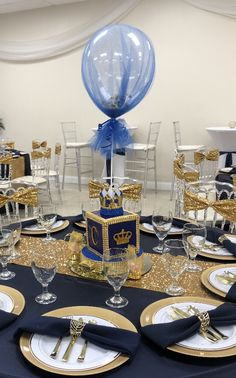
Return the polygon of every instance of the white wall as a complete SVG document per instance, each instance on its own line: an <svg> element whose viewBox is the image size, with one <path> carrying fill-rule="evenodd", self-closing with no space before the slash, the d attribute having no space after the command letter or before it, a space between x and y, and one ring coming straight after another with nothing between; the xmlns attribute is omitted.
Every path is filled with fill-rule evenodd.
<svg viewBox="0 0 236 378"><path fill-rule="evenodd" d="M155 48L157 61L157 69L153 86L142 102L125 116L128 123L140 125L136 137L140 141L147 134L147 122L162 120L162 126L159 142L158 162L159 168L158 180L163 182L170 181L174 142L172 126L172 120L181 120L184 143L200 143L212 146L211 140L204 128L210 125L225 124L236 119L235 93L236 89L236 45L235 41L236 29L236 20L197 9L180 0L143 0L122 22L138 27L150 37ZM4 120L7 129L6 136L14 138L20 148L30 151L32 138L47 138L51 144L55 141L63 141L59 123L64 120L76 120L80 126L81 138L88 139L92 134L91 129L107 118L94 105L85 91L81 77L81 57L83 50L79 49L51 60L25 64L0 62L0 115ZM79 22L86 23L90 14L98 14L100 1L104 6L105 0L88 0L87 2L57 7L53 10L49 8L0 16L0 39L23 39L30 35L32 39L44 37L48 34L57 33ZM102 164L99 158L99 172Z"/></svg>

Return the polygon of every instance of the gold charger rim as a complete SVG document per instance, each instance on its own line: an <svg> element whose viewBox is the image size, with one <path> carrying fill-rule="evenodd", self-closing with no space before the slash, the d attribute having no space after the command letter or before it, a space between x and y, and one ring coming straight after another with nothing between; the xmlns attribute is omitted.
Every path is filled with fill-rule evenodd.
<svg viewBox="0 0 236 378"><path fill-rule="evenodd" d="M140 322L142 327L146 325L152 324L152 318L155 313L159 310L168 305L173 304L188 302L199 302L204 304L208 304L218 306L222 304L222 301L209 298L185 296L183 297L173 297L162 299L158 301L152 303L143 310L140 317ZM194 348L188 348L175 344L167 347L167 349L174 352L186 355L195 357L212 358L227 357L232 356L236 354L236 345L230 347L225 349L215 350L205 350Z"/></svg>
<svg viewBox="0 0 236 378"><path fill-rule="evenodd" d="M201 251L197 253L199 254L198 255L212 259L217 260L221 260L232 261L236 260L236 258L233 254L229 256L227 255L215 255L207 252ZM225 234L225 236L232 236L230 237L235 236L236 238L236 235L232 234Z"/></svg>
<svg viewBox="0 0 236 378"><path fill-rule="evenodd" d="M236 263L234 264L220 264L209 268L203 271L201 275L201 281L204 286L210 291L224 298L226 297L226 293L215 287L210 283L208 279L211 273L216 270L223 268L236 267Z"/></svg>
<svg viewBox="0 0 236 378"><path fill-rule="evenodd" d="M84 228L86 228L86 223L80 222L75 222L73 223L79 227Z"/></svg>
<svg viewBox="0 0 236 378"><path fill-rule="evenodd" d="M21 351L24 357L31 363L42 370L62 375L73 376L79 376L92 375L105 372L113 369L125 363L130 357L120 354L111 362L103 366L91 369L81 370L68 370L55 367L49 365L39 360L33 353L31 349L31 340L32 334L24 332L22 335L19 342ZM77 315L84 316L82 315L96 316L104 319L109 321L118 327L135 332L137 332L136 328L131 321L124 316L111 310L103 308L91 306L71 306L57 309L43 314L43 316L48 316L61 317L71 315Z"/></svg>
<svg viewBox="0 0 236 378"><path fill-rule="evenodd" d="M22 229L21 232L21 234L26 235L42 235L46 234L46 230L31 230L33 231ZM65 228L69 226L69 220L64 220L62 225L55 228L50 231L51 234L65 229Z"/></svg>
<svg viewBox="0 0 236 378"><path fill-rule="evenodd" d="M1 292L7 295L11 298L13 302L13 306L14 306L11 312L12 313L16 315L20 315L23 310L25 306L25 299L22 293L18 290L14 288L8 286L0 285L0 292Z"/></svg>
<svg viewBox="0 0 236 378"><path fill-rule="evenodd" d="M146 223L144 222L142 223L140 223L139 226L140 231L147 233L149 233L153 235L155 235L155 232L151 230L146 229L143 225L143 223ZM179 231L168 233L168 236L182 235L182 230ZM183 218L178 217L174 217L175 219L180 220L187 221L191 222L191 220ZM192 223L194 223L193 221Z"/></svg>

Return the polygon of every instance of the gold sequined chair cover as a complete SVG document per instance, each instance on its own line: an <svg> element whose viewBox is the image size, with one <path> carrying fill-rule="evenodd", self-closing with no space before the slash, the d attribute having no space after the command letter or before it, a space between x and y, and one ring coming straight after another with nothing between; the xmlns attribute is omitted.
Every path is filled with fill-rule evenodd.
<svg viewBox="0 0 236 378"><path fill-rule="evenodd" d="M186 184L187 183L196 181L199 179L199 175L198 171L194 169L191 165L185 164L185 154L181 153L174 159L173 164L173 171L175 186L175 215L176 217L180 217L184 215L183 204L183 195Z"/></svg>
<svg viewBox="0 0 236 378"><path fill-rule="evenodd" d="M212 148L206 151L195 151L194 154L194 163L196 168L199 172L199 176L200 180L215 180L216 175L217 173L219 161L219 155L220 157L219 150L216 148Z"/></svg>
<svg viewBox="0 0 236 378"><path fill-rule="evenodd" d="M186 217L190 218L209 226L213 227L217 225L219 227L224 228L226 222L229 223L229 227L231 232L235 230L236 224L236 187L230 183L224 182L200 180L196 182L187 184L184 193L184 209Z"/></svg>
<svg viewBox="0 0 236 378"><path fill-rule="evenodd" d="M21 214L21 218L28 218L34 215L35 210L38 205L38 189L35 187L31 187L23 188L25 187L13 188L4 189L0 189L0 208L5 206L6 215L11 215L9 214L13 212L17 215ZM18 206L21 205L21 209L20 206Z"/></svg>

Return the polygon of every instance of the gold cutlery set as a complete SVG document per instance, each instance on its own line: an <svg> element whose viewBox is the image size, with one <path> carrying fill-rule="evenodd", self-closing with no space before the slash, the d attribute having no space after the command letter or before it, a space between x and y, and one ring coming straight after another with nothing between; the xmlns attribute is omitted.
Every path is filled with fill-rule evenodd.
<svg viewBox="0 0 236 378"><path fill-rule="evenodd" d="M221 331L210 324L205 328L201 327L200 326L199 332L200 336L201 336L205 339L210 342L215 343L219 341L228 339L228 336L222 333ZM196 306L189 305L185 311L174 306L171 306L171 316L174 320L187 318L192 316L195 315L199 317L206 313L201 312L198 308L194 307Z"/></svg>
<svg viewBox="0 0 236 378"><path fill-rule="evenodd" d="M217 279L221 282L226 285L233 285L236 281L236 274L232 273L234 272L228 271L227 270L225 271L221 274L217 274Z"/></svg>
<svg viewBox="0 0 236 378"><path fill-rule="evenodd" d="M70 340L68 345L63 355L62 360L63 362L67 362L69 359L74 345L78 337L80 337L84 327L86 323L84 321L81 317L77 320L72 319L70 322ZM56 359L57 356L61 346L62 341L63 337L59 337L59 338L55 346L50 355L51 358ZM85 340L80 353L77 359L78 362L84 362L87 350L87 346L88 344L87 340ZM96 320L91 320L87 323L91 323L96 324Z"/></svg>

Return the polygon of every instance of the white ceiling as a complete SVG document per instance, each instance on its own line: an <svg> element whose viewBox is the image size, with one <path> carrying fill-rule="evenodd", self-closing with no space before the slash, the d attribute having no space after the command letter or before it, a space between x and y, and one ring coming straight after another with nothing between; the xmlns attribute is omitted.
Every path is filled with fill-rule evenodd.
<svg viewBox="0 0 236 378"><path fill-rule="evenodd" d="M75 3L77 2L86 1L84 0L0 0L0 14L14 12L24 11L34 9L42 8L51 6L55 6L65 4Z"/></svg>

